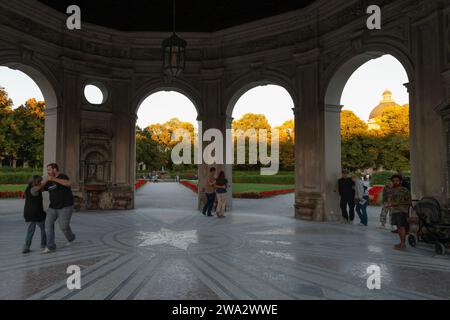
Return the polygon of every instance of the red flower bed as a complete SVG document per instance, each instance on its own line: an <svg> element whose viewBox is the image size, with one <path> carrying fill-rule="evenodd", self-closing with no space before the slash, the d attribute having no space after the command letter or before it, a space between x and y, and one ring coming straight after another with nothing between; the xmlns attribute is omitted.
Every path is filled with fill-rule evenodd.
<svg viewBox="0 0 450 320"><path fill-rule="evenodd" d="M136 181L135 186L135 190L137 190L146 184L148 182L144 179L140 179Z"/></svg>
<svg viewBox="0 0 450 320"><path fill-rule="evenodd" d="M180 183L181 184L188 188L192 190L192 191L197 193L198 191L198 189L197 185L191 182L183 180L181 180Z"/></svg>
<svg viewBox="0 0 450 320"><path fill-rule="evenodd" d="M259 193L263 198L268 197L279 195L288 194L296 191L294 190L296 189L284 189L286 190L282 190L264 191Z"/></svg>
<svg viewBox="0 0 450 320"><path fill-rule="evenodd" d="M260 192L235 193L233 195L234 198L238 198L257 199L271 197L273 196L286 194L290 193L295 192L295 189L287 189L283 190L276 190ZM189 181L187 181L183 180L179 183L190 189L194 192L198 193L198 186L195 184Z"/></svg>
<svg viewBox="0 0 450 320"><path fill-rule="evenodd" d="M257 192L253 192L235 193L233 194L233 198L254 199L259 199L266 198L279 195L288 194L296 191L294 190L296 189L286 189L284 190L276 190Z"/></svg>
<svg viewBox="0 0 450 320"><path fill-rule="evenodd" d="M374 205L377 204L381 204L382 198L382 193L384 189L384 186L382 186L376 185L378 186L374 186L369 189L369 193L370 203Z"/></svg>
<svg viewBox="0 0 450 320"><path fill-rule="evenodd" d="M9 191L5 192L0 192L0 199L3 198L3 199L8 198L23 198L24 196L24 192L22 191Z"/></svg>

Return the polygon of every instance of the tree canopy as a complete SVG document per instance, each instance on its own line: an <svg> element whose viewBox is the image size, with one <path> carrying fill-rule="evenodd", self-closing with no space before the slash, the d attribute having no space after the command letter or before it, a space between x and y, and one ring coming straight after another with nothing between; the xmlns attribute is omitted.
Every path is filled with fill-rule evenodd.
<svg viewBox="0 0 450 320"><path fill-rule="evenodd" d="M368 168L381 168L391 170L409 170L409 154L409 106L387 107L380 117L375 119L377 125L375 129L369 129L368 125L351 111L345 110L341 114L342 161L344 167L353 170L360 170ZM0 156L10 160L20 159L27 162L32 166L42 166L44 145L45 103L32 98L17 108L13 108L13 101L9 98L5 89L0 86ZM185 129L190 133L193 143L195 131L193 124L174 118L162 124L153 124L144 129L136 127L136 157L137 163L145 163L148 168L157 169L164 167L170 169L174 167L171 161L171 152L177 142L171 138L176 129ZM233 122L233 129L245 131L254 128L258 138L259 130L268 130L268 143L270 143L270 134L274 129L278 129L280 141L280 165L283 170L294 170L295 164L295 128L294 119L287 120L280 126L272 128L267 118L262 114L247 113ZM254 169L259 166L245 164L238 167L241 169ZM245 143L248 152L248 136Z"/></svg>

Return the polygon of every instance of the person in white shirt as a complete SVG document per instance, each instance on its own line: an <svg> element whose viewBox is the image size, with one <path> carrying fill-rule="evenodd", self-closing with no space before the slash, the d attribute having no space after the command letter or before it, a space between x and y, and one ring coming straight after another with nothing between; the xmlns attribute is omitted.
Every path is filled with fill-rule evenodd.
<svg viewBox="0 0 450 320"><path fill-rule="evenodd" d="M367 207L369 203L369 197L368 188L360 178L354 175L353 179L355 183L355 195L356 211L360 219L360 225L367 226L368 224Z"/></svg>

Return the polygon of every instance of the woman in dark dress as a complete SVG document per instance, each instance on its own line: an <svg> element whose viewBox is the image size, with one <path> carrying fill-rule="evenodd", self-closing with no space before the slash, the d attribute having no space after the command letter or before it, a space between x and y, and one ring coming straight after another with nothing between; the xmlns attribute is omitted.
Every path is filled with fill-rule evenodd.
<svg viewBox="0 0 450 320"><path fill-rule="evenodd" d="M46 213L44 213L42 192L37 190L40 186L42 181L42 177L38 176L33 176L30 180L25 192L24 218L28 225L24 248L23 249L23 254L29 253L33 237L35 232L36 226L40 227L41 233L41 248L45 248L47 244L47 240L46 236L45 225Z"/></svg>
<svg viewBox="0 0 450 320"><path fill-rule="evenodd" d="M228 182L226 178L225 179L225 174L222 170L219 174L218 178L216 180L216 188L217 202L217 206L216 213L219 218L221 218L225 217L226 197L227 195L227 188Z"/></svg>

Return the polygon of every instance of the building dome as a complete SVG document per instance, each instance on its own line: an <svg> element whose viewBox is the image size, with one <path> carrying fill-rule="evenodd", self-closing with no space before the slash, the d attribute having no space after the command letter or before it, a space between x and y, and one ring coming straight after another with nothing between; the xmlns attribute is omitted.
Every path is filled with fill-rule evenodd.
<svg viewBox="0 0 450 320"><path fill-rule="evenodd" d="M387 91L383 92L382 99L380 103L373 109L369 117L369 121L374 119L377 118L381 117L385 109L391 107L401 107L393 100L392 96L392 92L389 90L385 90Z"/></svg>

